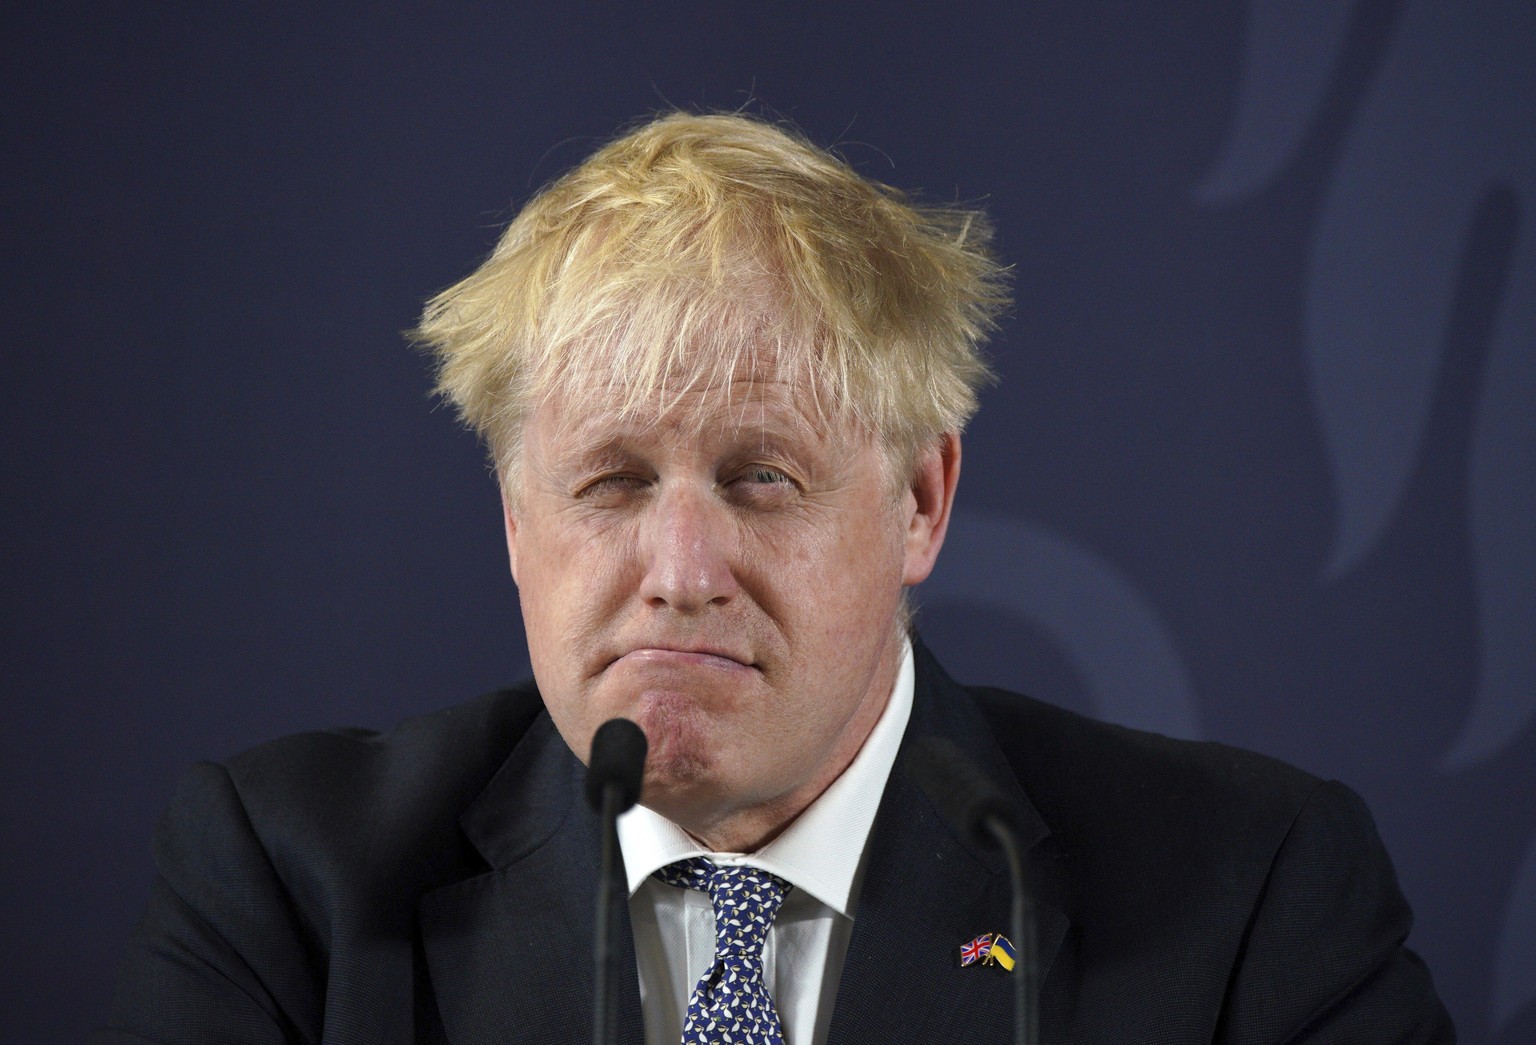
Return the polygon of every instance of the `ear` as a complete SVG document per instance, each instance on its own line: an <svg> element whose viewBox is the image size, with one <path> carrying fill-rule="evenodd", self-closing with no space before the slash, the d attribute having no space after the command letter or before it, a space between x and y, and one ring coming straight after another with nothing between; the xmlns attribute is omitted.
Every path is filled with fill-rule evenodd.
<svg viewBox="0 0 1536 1045"><path fill-rule="evenodd" d="M501 499L506 541L509 559L510 571L515 585L517 582L518 568L517 561L517 526L514 510L504 488L501 494Z"/></svg>
<svg viewBox="0 0 1536 1045"><path fill-rule="evenodd" d="M907 502L910 512L906 519L904 585L917 585L929 576L943 544L960 473L961 445L958 433L944 433L939 440L923 452L916 463Z"/></svg>

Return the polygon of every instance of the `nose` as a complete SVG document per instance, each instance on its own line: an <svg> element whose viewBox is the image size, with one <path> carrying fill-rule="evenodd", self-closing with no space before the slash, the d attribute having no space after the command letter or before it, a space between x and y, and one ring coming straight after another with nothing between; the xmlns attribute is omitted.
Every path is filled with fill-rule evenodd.
<svg viewBox="0 0 1536 1045"><path fill-rule="evenodd" d="M683 613L697 613L712 605L723 605L736 595L738 583L733 562L738 533L729 511L710 491L676 487L664 490L648 505L640 536L645 569L640 594L649 606L660 608L664 606Z"/></svg>

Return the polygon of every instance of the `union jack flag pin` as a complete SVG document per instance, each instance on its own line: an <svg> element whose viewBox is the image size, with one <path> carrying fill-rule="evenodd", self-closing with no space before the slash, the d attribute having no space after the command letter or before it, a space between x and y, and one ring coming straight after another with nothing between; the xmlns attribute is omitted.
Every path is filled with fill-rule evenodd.
<svg viewBox="0 0 1536 1045"><path fill-rule="evenodd" d="M983 958L989 954L993 937L991 933L983 934L960 946L960 961L962 967L970 965Z"/></svg>

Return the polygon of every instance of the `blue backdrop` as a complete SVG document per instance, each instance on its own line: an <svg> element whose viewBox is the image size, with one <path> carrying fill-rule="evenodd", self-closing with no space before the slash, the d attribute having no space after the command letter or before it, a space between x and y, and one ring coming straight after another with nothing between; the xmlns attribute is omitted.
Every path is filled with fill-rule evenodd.
<svg viewBox="0 0 1536 1045"><path fill-rule="evenodd" d="M473 695L526 671L515 593L505 572L496 496L472 439L427 398L428 368L401 340L425 295L465 274L526 195L637 115L666 106L745 108L790 119L873 176L936 199L985 200L1016 273L1018 305L994 349L1002 379L968 436L960 509L941 568L922 596L921 629L960 677L1003 684L1135 725L1251 746L1352 784L1370 801L1420 919L1414 935L1469 1043L1536 1042L1536 104L1536 9L1526 0L1087 4L1063 0L958 11L829 4L576 5L559 15L506 5L190 3L9 5L3 28L4 399L3 922L3 1038L71 1042L103 1017L117 956L148 892L151 826L184 766L302 728L393 722Z"/></svg>

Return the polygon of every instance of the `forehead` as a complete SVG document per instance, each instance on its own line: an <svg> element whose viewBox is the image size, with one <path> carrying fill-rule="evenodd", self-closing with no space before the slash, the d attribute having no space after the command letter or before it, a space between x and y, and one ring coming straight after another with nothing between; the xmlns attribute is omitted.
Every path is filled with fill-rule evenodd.
<svg viewBox="0 0 1536 1045"><path fill-rule="evenodd" d="M673 439L737 441L742 438L792 442L809 447L838 447L862 441L862 432L837 412L826 408L811 381L770 372L747 370L710 383L700 380L639 390L610 374L592 373L552 388L530 417L530 434L542 449L555 452L578 452L624 442L652 439Z"/></svg>

